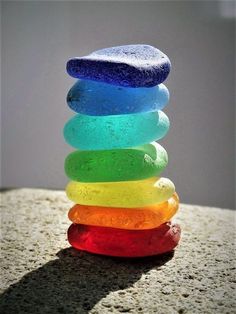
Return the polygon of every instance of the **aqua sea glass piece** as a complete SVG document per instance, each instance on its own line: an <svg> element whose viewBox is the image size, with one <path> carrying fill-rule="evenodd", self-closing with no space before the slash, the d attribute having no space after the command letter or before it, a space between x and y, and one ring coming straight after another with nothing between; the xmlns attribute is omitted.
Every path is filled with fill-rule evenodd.
<svg viewBox="0 0 236 314"><path fill-rule="evenodd" d="M67 175L71 180L83 182L106 182L138 180L144 179L149 177L158 176L163 171L167 164L168 158L166 150L160 145L154 142L153 143L131 148L106 150L90 151L75 151L68 155L65 161L65 171Z"/></svg>
<svg viewBox="0 0 236 314"><path fill-rule="evenodd" d="M67 102L70 108L76 112L82 114L99 116L106 115L128 114L133 113L153 111L163 109L169 100L169 92L165 85L161 84L157 86L148 88L127 88L89 80L78 80L74 86L70 90L67 96Z"/></svg>
<svg viewBox="0 0 236 314"><path fill-rule="evenodd" d="M65 124L64 131L64 136L67 143L73 147L82 150L103 150L117 148L124 148L142 145L163 138L166 134L169 128L169 120L165 113L161 111L155 111L157 112L152 112L124 115L100 116L91 116L79 114L76 115Z"/></svg>

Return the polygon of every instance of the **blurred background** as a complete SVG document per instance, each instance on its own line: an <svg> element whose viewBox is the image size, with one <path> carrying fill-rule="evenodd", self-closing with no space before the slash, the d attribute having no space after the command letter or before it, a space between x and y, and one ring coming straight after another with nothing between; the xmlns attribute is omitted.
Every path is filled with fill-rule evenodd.
<svg viewBox="0 0 236 314"><path fill-rule="evenodd" d="M231 208L235 207L235 16L234 1L75 1L2 1L2 106L1 110L2 126L1 138L2 142L2 187L35 187L55 189L63 189L68 181L64 173L64 159L73 149L65 143L62 134L63 127L67 120L74 115L65 102L66 94L75 81L66 74L65 67L66 61L72 57L85 55L100 48L128 44L145 43L157 47L170 57L172 64L172 71L165 83L171 94L171 100L165 110L171 121L170 131L160 144L166 148L169 156L169 163L163 175L170 178L175 184L182 202L186 203Z"/></svg>

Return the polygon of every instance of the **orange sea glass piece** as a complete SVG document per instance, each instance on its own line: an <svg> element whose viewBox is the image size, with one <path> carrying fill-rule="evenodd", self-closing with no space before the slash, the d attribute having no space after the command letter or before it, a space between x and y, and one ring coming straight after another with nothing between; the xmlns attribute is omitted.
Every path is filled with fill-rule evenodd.
<svg viewBox="0 0 236 314"><path fill-rule="evenodd" d="M77 224L81 224L99 226L117 228L133 230L138 230L155 228L164 223L170 220L172 216L174 216L178 209L179 205L179 199L177 193L174 193L172 197L168 199L168 201L154 205L137 208L117 208L109 207L93 206L81 205L77 204L71 208L68 214L69 219L73 222Z"/></svg>

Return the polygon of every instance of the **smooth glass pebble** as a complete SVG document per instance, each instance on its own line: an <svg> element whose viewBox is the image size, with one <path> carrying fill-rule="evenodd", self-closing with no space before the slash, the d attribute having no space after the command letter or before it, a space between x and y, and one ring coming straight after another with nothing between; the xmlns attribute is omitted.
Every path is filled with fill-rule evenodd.
<svg viewBox="0 0 236 314"><path fill-rule="evenodd" d="M123 149L104 150L96 151L76 151L68 155L65 161L65 170L66 174L71 180L83 182L106 182L138 180L160 175L159 174L163 171L167 164L168 158L166 150L160 145L154 142L153 143L131 148Z"/></svg>
<svg viewBox="0 0 236 314"><path fill-rule="evenodd" d="M159 226L157 228L145 230L128 230L113 228L75 224L71 225L68 230L68 240L71 245L72 246L77 249L97 254L120 257L141 257L161 254L172 251L177 246L180 239L181 230L179 225L169 222Z"/></svg>
<svg viewBox="0 0 236 314"><path fill-rule="evenodd" d="M76 112L87 115L97 116L110 115L125 114L154 111L163 109L169 100L169 93L164 84L149 88L128 88L111 85L101 82L97 82L89 80L79 80L70 90L67 96L67 102L70 108Z"/></svg>
<svg viewBox="0 0 236 314"><path fill-rule="evenodd" d="M77 114L67 122L64 128L64 137L67 143L73 147L82 150L104 150L108 149L132 147L142 145L163 138L166 134L169 128L169 120L163 111L157 111L155 112L151 112L135 114L104 116L92 116Z"/></svg>
<svg viewBox="0 0 236 314"><path fill-rule="evenodd" d="M148 179L135 181L108 182L96 183L84 183L72 181L66 186L66 191L68 198L77 204L111 207L127 207L131 208L136 207L142 207L147 205L156 204L166 201L172 196L175 191L175 186L169 179L152 177Z"/></svg>
<svg viewBox="0 0 236 314"><path fill-rule="evenodd" d="M177 212L179 205L179 199L177 193L174 193L172 197L167 200L166 202L139 208L121 208L103 207L95 206L79 205L77 204L71 208L68 214L69 219L73 222L77 224L81 224L99 226L116 228L133 230L150 229L155 228L171 219L173 215Z"/></svg>
<svg viewBox="0 0 236 314"><path fill-rule="evenodd" d="M106 48L94 52L86 56L72 59L67 62L67 71L70 76L77 78L85 79L104 82L115 85L129 87L151 87L160 84L166 79L169 74L171 65L168 57L161 51L149 45L139 45L129 45Z"/></svg>

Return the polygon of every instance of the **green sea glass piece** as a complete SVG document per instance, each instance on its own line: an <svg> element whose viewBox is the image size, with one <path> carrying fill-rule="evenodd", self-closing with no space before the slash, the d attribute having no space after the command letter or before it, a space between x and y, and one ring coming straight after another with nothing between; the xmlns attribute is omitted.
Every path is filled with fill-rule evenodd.
<svg viewBox="0 0 236 314"><path fill-rule="evenodd" d="M164 169L167 166L168 158L166 150L160 145L154 142L153 143L131 148L93 151L76 151L68 155L65 161L65 171L67 175L71 180L85 182L106 182L139 180L159 175Z"/></svg>

